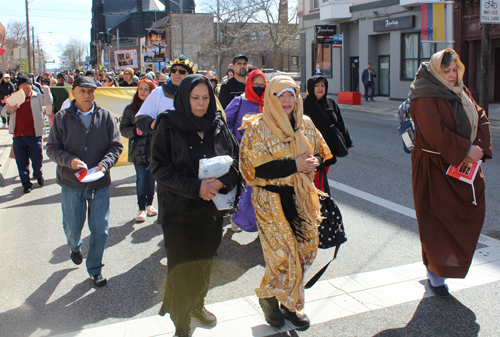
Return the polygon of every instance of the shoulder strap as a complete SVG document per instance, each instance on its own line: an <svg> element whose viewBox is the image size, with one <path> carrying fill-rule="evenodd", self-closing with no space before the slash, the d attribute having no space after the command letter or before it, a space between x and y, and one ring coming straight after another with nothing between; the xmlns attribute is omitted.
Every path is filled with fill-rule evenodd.
<svg viewBox="0 0 500 337"><path fill-rule="evenodd" d="M333 258L320 270L306 283L305 288L305 289L309 289L310 288L318 281L328 268L331 262L333 262L336 258L340 247L340 243L337 242L335 249ZM319 166L320 182L322 177L323 178L324 184L324 190L326 194L327 192L330 198L330 191L328 181L328 179L325 168L323 163Z"/></svg>

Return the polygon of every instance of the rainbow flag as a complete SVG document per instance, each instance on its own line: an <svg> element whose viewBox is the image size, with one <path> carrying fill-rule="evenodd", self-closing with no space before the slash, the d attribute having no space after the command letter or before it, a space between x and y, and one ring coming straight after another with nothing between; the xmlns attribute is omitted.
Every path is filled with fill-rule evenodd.
<svg viewBox="0 0 500 337"><path fill-rule="evenodd" d="M445 41L445 3L421 3L421 41Z"/></svg>

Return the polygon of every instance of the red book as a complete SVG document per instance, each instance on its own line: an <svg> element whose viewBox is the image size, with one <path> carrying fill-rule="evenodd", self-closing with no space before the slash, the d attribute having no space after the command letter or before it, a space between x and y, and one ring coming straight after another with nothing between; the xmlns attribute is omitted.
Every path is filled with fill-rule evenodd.
<svg viewBox="0 0 500 337"><path fill-rule="evenodd" d="M455 178L470 184L472 185L480 166L482 161L481 160L467 164L463 162L457 167L450 165L446 173L448 175Z"/></svg>

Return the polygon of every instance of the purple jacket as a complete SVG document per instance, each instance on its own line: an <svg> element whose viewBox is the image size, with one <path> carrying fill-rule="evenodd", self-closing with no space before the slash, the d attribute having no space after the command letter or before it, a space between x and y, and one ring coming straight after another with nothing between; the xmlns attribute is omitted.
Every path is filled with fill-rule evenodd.
<svg viewBox="0 0 500 337"><path fill-rule="evenodd" d="M240 144L245 130L238 130L242 123L242 119L244 115L249 114L255 114L259 113L259 107L257 103L252 102L247 99L243 95L234 98L226 108L225 111L228 126L232 133L234 134Z"/></svg>

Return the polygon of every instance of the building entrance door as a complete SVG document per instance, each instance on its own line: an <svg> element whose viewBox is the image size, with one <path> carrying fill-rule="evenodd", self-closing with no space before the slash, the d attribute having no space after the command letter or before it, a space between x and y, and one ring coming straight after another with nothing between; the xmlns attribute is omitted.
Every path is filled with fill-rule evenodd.
<svg viewBox="0 0 500 337"><path fill-rule="evenodd" d="M384 56L379 56L379 95L382 96L389 96L390 94L390 56L386 55Z"/></svg>
<svg viewBox="0 0 500 337"><path fill-rule="evenodd" d="M351 57L350 60L350 91L353 92L359 92L359 57Z"/></svg>

